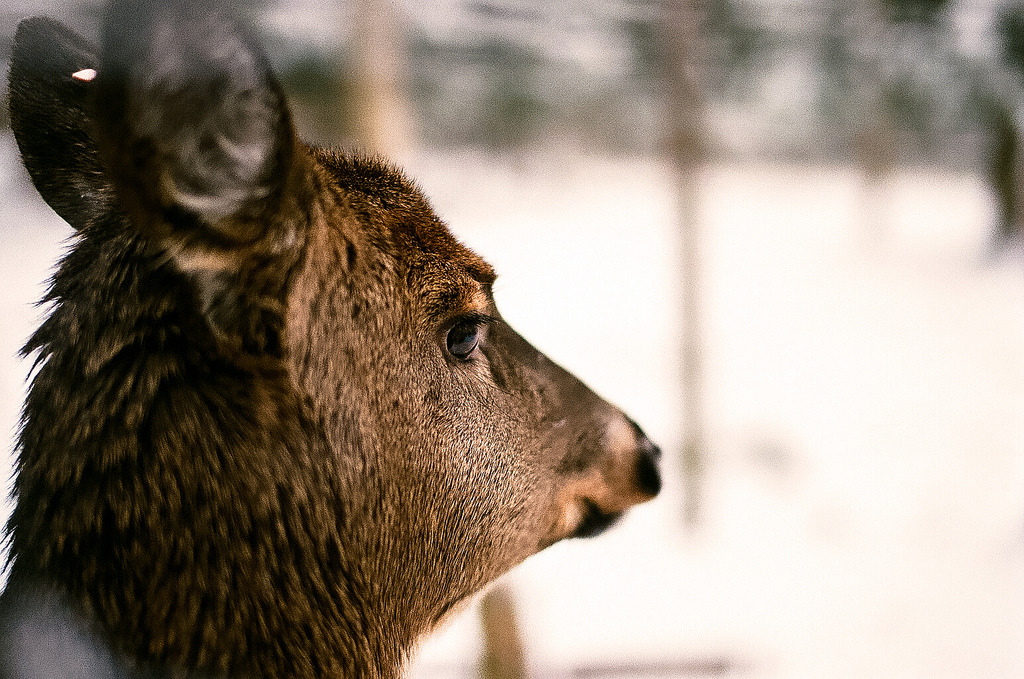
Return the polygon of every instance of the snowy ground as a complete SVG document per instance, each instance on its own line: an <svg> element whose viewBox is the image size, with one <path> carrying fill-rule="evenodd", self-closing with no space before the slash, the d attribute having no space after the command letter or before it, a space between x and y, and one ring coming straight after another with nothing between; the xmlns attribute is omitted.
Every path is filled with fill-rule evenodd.
<svg viewBox="0 0 1024 679"><path fill-rule="evenodd" d="M414 160L413 171L455 231L496 265L501 275L496 295L506 317L537 344L633 415L668 452L667 488L663 498L637 510L615 531L597 540L559 545L528 561L508 578L518 597L531 665L539 676L680 677L696 664L733 677L1024 677L1024 262L987 257L991 205L977 178L904 171L887 187L883 214L869 220L859 215L866 202L857 173L843 169L729 165L710 168L705 180L707 328L712 460L703 530L688 538L679 529L679 481L672 457L679 442L677 244L673 236L674 203L664 167L652 161L569 157L499 161L466 153ZM21 185L9 138L0 136L0 166L3 292L0 296L0 431L13 432L27 364L11 358L40 313L31 306L69 230ZM472 609L425 644L412 672L417 679L452 677L472 669L479 647Z"/></svg>

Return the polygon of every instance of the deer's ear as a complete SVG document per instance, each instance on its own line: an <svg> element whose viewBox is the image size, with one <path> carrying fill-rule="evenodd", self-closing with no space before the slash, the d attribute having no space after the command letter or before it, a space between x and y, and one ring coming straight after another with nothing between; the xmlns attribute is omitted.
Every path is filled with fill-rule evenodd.
<svg viewBox="0 0 1024 679"><path fill-rule="evenodd" d="M297 145L283 93L255 42L239 21L225 12L223 4L197 0L116 0L111 4L104 28L101 62L96 82L96 115L101 154L122 202L140 230L158 237L205 239L222 244L251 241L264 235L267 214L274 210L288 182Z"/></svg>
<svg viewBox="0 0 1024 679"><path fill-rule="evenodd" d="M18 26L13 44L9 84L9 101L11 124L24 162L38 191L50 206L75 228L80 229L112 208L114 198L111 187L103 171L93 133L89 102L98 60L93 46L58 22L47 18L33 18L22 21Z"/></svg>

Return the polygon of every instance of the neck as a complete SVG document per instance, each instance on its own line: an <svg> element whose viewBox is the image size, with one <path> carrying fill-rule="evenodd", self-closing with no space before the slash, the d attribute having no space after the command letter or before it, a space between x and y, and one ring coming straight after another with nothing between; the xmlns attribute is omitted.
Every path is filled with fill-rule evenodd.
<svg viewBox="0 0 1024 679"><path fill-rule="evenodd" d="M190 289L175 275L154 267L139 284L115 296L65 285L60 272L53 288L62 301L29 344L42 363L27 397L11 535L12 582L39 581L71 603L122 654L156 666L227 677L395 679L412 636L393 607L383 605L373 576L344 527L350 510L321 428L309 421L279 364L237 365L220 355L209 332L178 310L195 303ZM136 258L144 257L141 247L116 239L73 251L63 269L102 266L134 246ZM119 299L118 309L95 308L96 298ZM137 318L124 318L125 309L136 309Z"/></svg>

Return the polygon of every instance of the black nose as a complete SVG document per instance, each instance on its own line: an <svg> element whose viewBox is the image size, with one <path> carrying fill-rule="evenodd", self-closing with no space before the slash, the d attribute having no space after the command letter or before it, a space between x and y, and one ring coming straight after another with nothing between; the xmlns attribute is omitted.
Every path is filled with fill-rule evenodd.
<svg viewBox="0 0 1024 679"><path fill-rule="evenodd" d="M636 467L637 484L640 490L652 497L658 494L662 485L661 478L657 463L661 456L661 449L641 433L638 440L638 455Z"/></svg>

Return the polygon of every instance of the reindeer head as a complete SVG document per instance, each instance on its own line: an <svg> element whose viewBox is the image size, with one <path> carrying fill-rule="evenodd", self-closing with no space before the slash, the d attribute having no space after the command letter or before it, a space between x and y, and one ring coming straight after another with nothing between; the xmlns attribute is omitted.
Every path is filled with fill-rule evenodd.
<svg viewBox="0 0 1024 679"><path fill-rule="evenodd" d="M413 641L461 601L528 556L560 539L597 533L629 507L658 493L657 449L632 421L534 348L503 321L492 296L493 268L455 239L414 184L387 162L308 147L297 140L281 88L247 30L220 9L195 1L125 2L111 4L99 52L53 20L27 20L18 28L11 74L11 119L26 166L44 199L80 233L53 282L53 312L28 345L41 362L26 405L13 518L11 588L55 590L121 657L158 667L228 676L392 676Z"/></svg>

